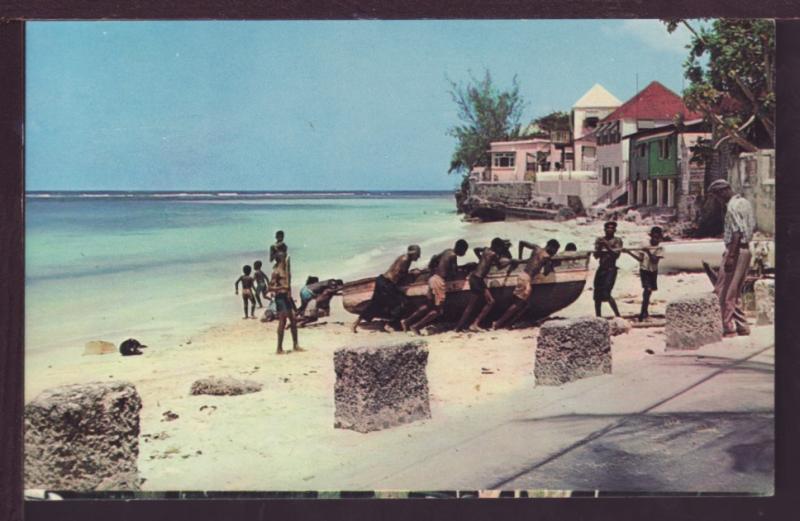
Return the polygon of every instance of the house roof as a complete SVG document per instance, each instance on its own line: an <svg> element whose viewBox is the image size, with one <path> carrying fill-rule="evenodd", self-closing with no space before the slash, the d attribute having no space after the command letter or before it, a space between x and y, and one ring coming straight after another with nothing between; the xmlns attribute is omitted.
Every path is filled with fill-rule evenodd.
<svg viewBox="0 0 800 521"><path fill-rule="evenodd" d="M677 128L675 124L668 124L647 129L643 129L633 133L627 134L624 138L635 140L652 139L677 132ZM682 133L710 133L711 129L709 124L702 120L690 120L684 122Z"/></svg>
<svg viewBox="0 0 800 521"><path fill-rule="evenodd" d="M579 100L574 103L573 108L593 108L618 107L621 105L621 101L614 96L600 84L597 83L587 91Z"/></svg>
<svg viewBox="0 0 800 521"><path fill-rule="evenodd" d="M629 100L620 106L613 112L603 119L603 122L608 122L627 119L640 120L671 120L678 114L682 114L686 120L701 118L702 115L692 112L685 106L681 97L657 81L653 81L646 87Z"/></svg>

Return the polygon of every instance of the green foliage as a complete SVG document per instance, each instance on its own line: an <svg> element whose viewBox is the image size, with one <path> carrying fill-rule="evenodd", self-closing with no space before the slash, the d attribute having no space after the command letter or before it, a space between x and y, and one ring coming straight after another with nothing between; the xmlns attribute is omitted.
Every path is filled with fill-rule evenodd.
<svg viewBox="0 0 800 521"><path fill-rule="evenodd" d="M457 139L457 146L452 156L449 172L467 174L474 166L488 166L489 162L488 150L492 141L508 140L518 137L520 133L519 123L524 106L524 102L519 92L519 85L515 75L510 89L501 91L493 83L491 73L487 70L481 80L470 75L470 81L465 85L448 80L451 88L449 92L458 109L459 124L450 128L447 133Z"/></svg>
<svg viewBox="0 0 800 521"><path fill-rule="evenodd" d="M556 111L533 120L532 125L537 127L546 132L564 130L570 130L570 115L568 112Z"/></svg>
<svg viewBox="0 0 800 521"><path fill-rule="evenodd" d="M729 139L746 149L755 149L754 143L775 146L775 29L773 21L753 19L720 19L712 21L708 26L696 29L683 19L663 20L670 33L683 23L693 34L689 49L689 55L684 64L684 75L691 83L684 93L684 100L690 109L704 113L715 128L716 140Z"/></svg>

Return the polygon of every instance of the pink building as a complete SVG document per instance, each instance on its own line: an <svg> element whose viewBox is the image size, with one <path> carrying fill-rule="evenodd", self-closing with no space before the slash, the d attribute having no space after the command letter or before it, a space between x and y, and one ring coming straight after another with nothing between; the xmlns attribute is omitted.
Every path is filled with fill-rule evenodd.
<svg viewBox="0 0 800 521"><path fill-rule="evenodd" d="M534 181L536 172L547 171L561 169L562 152L550 139L542 138L534 138L525 140L492 142L490 150L491 160L491 166L482 173L483 177L480 181L503 182L515 182Z"/></svg>

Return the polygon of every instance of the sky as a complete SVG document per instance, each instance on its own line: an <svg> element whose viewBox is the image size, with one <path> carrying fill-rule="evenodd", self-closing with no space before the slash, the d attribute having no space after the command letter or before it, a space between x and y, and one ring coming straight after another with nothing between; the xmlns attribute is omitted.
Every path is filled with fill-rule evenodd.
<svg viewBox="0 0 800 521"><path fill-rule="evenodd" d="M29 22L26 27L26 190L450 190L459 183L458 176L446 173L456 141L446 131L458 122L456 107L448 93L450 79L460 83L489 69L498 87L507 88L516 74L526 103L523 122L558 109L567 111L595 83L600 83L624 103L646 84L655 79L679 94L684 86L682 68L689 36L684 29L670 35L657 20L513 21L383 21Z"/></svg>

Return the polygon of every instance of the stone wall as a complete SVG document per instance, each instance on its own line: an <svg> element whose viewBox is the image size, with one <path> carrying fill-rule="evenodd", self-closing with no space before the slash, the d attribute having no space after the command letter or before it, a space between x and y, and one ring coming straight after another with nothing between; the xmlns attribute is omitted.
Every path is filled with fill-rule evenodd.
<svg viewBox="0 0 800 521"><path fill-rule="evenodd" d="M517 183L471 183L471 195L494 202L501 203L513 206L524 206L532 199L534 191L534 187L533 183L525 182Z"/></svg>

